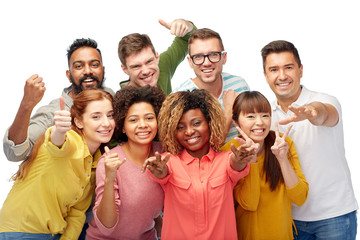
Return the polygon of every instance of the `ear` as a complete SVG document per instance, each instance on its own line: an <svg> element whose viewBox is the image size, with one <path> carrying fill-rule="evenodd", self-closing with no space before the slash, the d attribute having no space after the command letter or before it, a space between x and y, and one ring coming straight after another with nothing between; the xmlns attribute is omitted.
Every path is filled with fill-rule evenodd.
<svg viewBox="0 0 360 240"><path fill-rule="evenodd" d="M129 75L128 71L125 65L121 64L121 67L125 74Z"/></svg>
<svg viewBox="0 0 360 240"><path fill-rule="evenodd" d="M190 68L194 69L193 68L193 63L191 58L188 54L187 58Z"/></svg>
<svg viewBox="0 0 360 240"><path fill-rule="evenodd" d="M155 56L157 64L158 66L160 58L160 57L157 51L155 55Z"/></svg>
<svg viewBox="0 0 360 240"><path fill-rule="evenodd" d="M225 65L227 61L227 52L223 52L222 56L222 60L224 66Z"/></svg>
<svg viewBox="0 0 360 240"><path fill-rule="evenodd" d="M66 70L66 76L70 82L71 84L70 74L71 76L70 70Z"/></svg>
<svg viewBox="0 0 360 240"><path fill-rule="evenodd" d="M301 65L300 68L300 78L304 77L303 76L303 65Z"/></svg>
<svg viewBox="0 0 360 240"><path fill-rule="evenodd" d="M83 129L83 125L82 121L77 118L74 118L74 122L77 128L79 129Z"/></svg>

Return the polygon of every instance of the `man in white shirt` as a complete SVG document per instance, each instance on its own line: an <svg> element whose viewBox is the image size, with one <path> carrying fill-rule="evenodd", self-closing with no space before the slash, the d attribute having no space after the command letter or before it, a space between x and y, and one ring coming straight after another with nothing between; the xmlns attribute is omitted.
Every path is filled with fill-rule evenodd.
<svg viewBox="0 0 360 240"><path fill-rule="evenodd" d="M296 227L298 235L294 232L295 239L321 239L332 240L355 239L357 226L356 211L358 207L352 186L350 173L345 156L342 115L341 106L336 98L326 94L311 91L299 83L303 73L303 67L297 50L292 43L285 41L273 41L265 46L262 51L264 74L268 84L277 97L272 106L272 123L279 121L281 131L286 129L286 125L291 123L293 127L289 134L293 140L296 147L303 172L309 184L309 194L306 202L301 206L292 205L292 214Z"/></svg>

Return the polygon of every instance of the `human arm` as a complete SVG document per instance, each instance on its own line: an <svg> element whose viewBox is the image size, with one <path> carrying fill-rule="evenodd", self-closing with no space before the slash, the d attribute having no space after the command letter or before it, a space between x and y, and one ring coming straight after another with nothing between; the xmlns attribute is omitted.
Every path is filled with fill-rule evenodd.
<svg viewBox="0 0 360 240"><path fill-rule="evenodd" d="M118 168L126 161L124 160L120 160L117 153L110 153L109 147L105 147L104 165L105 171L105 179L103 185L103 190L101 199L99 204L96 210L96 214L98 218L105 227L109 228L113 227L116 223L118 218L118 214L116 210L115 197L114 181L116 177L116 173Z"/></svg>
<svg viewBox="0 0 360 240"><path fill-rule="evenodd" d="M154 219L155 223L155 226L154 227L157 233L157 237L160 238L161 238L161 234L163 222L163 219L161 215L158 216L158 217Z"/></svg>
<svg viewBox="0 0 360 240"><path fill-rule="evenodd" d="M296 122L305 120L309 120L313 125L319 126L323 126L332 127L336 125L339 120L339 115L336 109L333 105L327 103L315 102L310 103L303 106L293 107L295 106L289 106L288 109L294 113L291 117L279 121L279 124L285 125L291 122Z"/></svg>
<svg viewBox="0 0 360 240"><path fill-rule="evenodd" d="M34 108L42 98L46 89L42 77L39 77L36 73L26 80L24 90L24 95L14 120L9 130L8 135L9 140L13 141L15 145L22 143L26 140L28 133L28 127L30 120L31 114Z"/></svg>
<svg viewBox="0 0 360 240"><path fill-rule="evenodd" d="M223 101L225 120L225 130L227 131L224 131L225 137L226 137L232 125L233 121L232 116L232 111L233 105L235 98L240 94L231 89L230 89L228 90L223 91Z"/></svg>
<svg viewBox="0 0 360 240"><path fill-rule="evenodd" d="M179 64L183 61L186 56L188 52L188 40L192 32L196 30L196 26L195 26L190 22L185 20L181 20L193 25L192 29L187 34L182 37L175 37L170 47L166 51L161 53L160 56L159 65L160 73L158 81L158 85L161 90L166 94L170 94L172 90L171 85L171 80Z"/></svg>
<svg viewBox="0 0 360 240"><path fill-rule="evenodd" d="M177 19L171 22L165 22L164 20L160 19L159 18L159 23L170 31L171 34L176 36L177 37L184 37L187 33L191 32L194 27L194 25L190 22L186 20L182 19Z"/></svg>
<svg viewBox="0 0 360 240"><path fill-rule="evenodd" d="M155 152L155 156L148 158L144 163L142 169L143 173L147 168L152 174L152 175L156 177L157 178L163 178L168 175L168 168L166 164L168 161L170 157L170 156L169 152L165 157L163 157L159 154L161 153Z"/></svg>
<svg viewBox="0 0 360 240"><path fill-rule="evenodd" d="M276 136L274 144L271 148L272 153L274 154L278 161L280 166L285 185L287 188L291 188L295 186L298 182L299 180L297 175L292 167L290 163L287 155L289 148L288 144L285 140L287 137L293 125L289 125L286 130L282 137L280 136L278 127L278 123L275 123L275 136Z"/></svg>

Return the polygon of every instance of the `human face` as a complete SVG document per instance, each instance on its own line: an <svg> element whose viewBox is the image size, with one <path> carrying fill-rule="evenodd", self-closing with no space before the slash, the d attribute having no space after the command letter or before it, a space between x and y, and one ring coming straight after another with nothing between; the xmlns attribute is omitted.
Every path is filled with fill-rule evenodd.
<svg viewBox="0 0 360 240"><path fill-rule="evenodd" d="M81 129L88 146L91 154L93 154L99 147L101 143L106 143L110 141L114 131L115 123L113 116L113 110L112 103L106 99L97 101L93 101L88 104L82 116L82 119L75 119L75 123L79 129Z"/></svg>
<svg viewBox="0 0 360 240"><path fill-rule="evenodd" d="M128 139L128 143L133 144L144 144L146 145L151 144L157 133L157 120L156 115L152 106L152 105L146 102L142 102L138 103L135 103L129 108L125 118L123 132L127 135Z"/></svg>
<svg viewBox="0 0 360 240"><path fill-rule="evenodd" d="M126 59L126 66L122 65L123 70L129 77L130 81L130 85L135 86L139 86L137 87L148 85L153 86L157 86L157 82L159 77L159 69L158 65L159 61L158 53L154 54L150 47L146 47L139 52L129 55Z"/></svg>
<svg viewBox="0 0 360 240"><path fill-rule="evenodd" d="M263 147L264 140L268 134L270 130L271 122L271 114L267 112L267 113L260 112L250 113L245 113L242 111L239 116L238 119L238 124L244 133L256 143L259 143L261 147L262 145Z"/></svg>
<svg viewBox="0 0 360 240"><path fill-rule="evenodd" d="M195 109L191 109L184 113L183 114L177 126L176 134L176 138L180 144L184 147L191 156L201 159L205 155L209 152L209 146L210 132L208 123L203 114L199 108Z"/></svg>
<svg viewBox="0 0 360 240"><path fill-rule="evenodd" d="M269 85L279 101L293 102L297 100L301 92L300 80L302 76L303 72L303 67L298 65L294 57L293 53L289 52L282 52L278 53L273 53L269 54L266 58L265 65L265 70L264 74Z"/></svg>
<svg viewBox="0 0 360 240"><path fill-rule="evenodd" d="M70 58L69 65L69 70L65 71L68 78L73 85L73 88L75 95L87 88L101 88L104 78L104 69L101 58L100 53L96 49L89 47L81 47L73 52Z"/></svg>
<svg viewBox="0 0 360 240"><path fill-rule="evenodd" d="M225 51L221 56L220 62L214 63L210 62L206 56L204 63L200 65L195 65L190 57L190 56L199 54L206 55L215 52L219 52L223 51L220 44L219 40L215 38L210 38L204 40L200 39L196 39L191 43L189 55L191 55L187 57L190 67L194 70L194 72L197 78L196 80L199 80L201 84L208 84L217 83L222 81L221 75L223 66L226 62L227 57L227 53Z"/></svg>

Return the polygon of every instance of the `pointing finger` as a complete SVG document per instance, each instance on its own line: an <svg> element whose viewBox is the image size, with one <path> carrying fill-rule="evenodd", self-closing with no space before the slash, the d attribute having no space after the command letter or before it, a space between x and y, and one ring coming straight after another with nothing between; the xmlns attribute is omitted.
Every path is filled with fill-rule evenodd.
<svg viewBox="0 0 360 240"><path fill-rule="evenodd" d="M168 29L172 28L171 27L171 24L170 24L166 22L161 19L158 20L158 21L160 24Z"/></svg>

